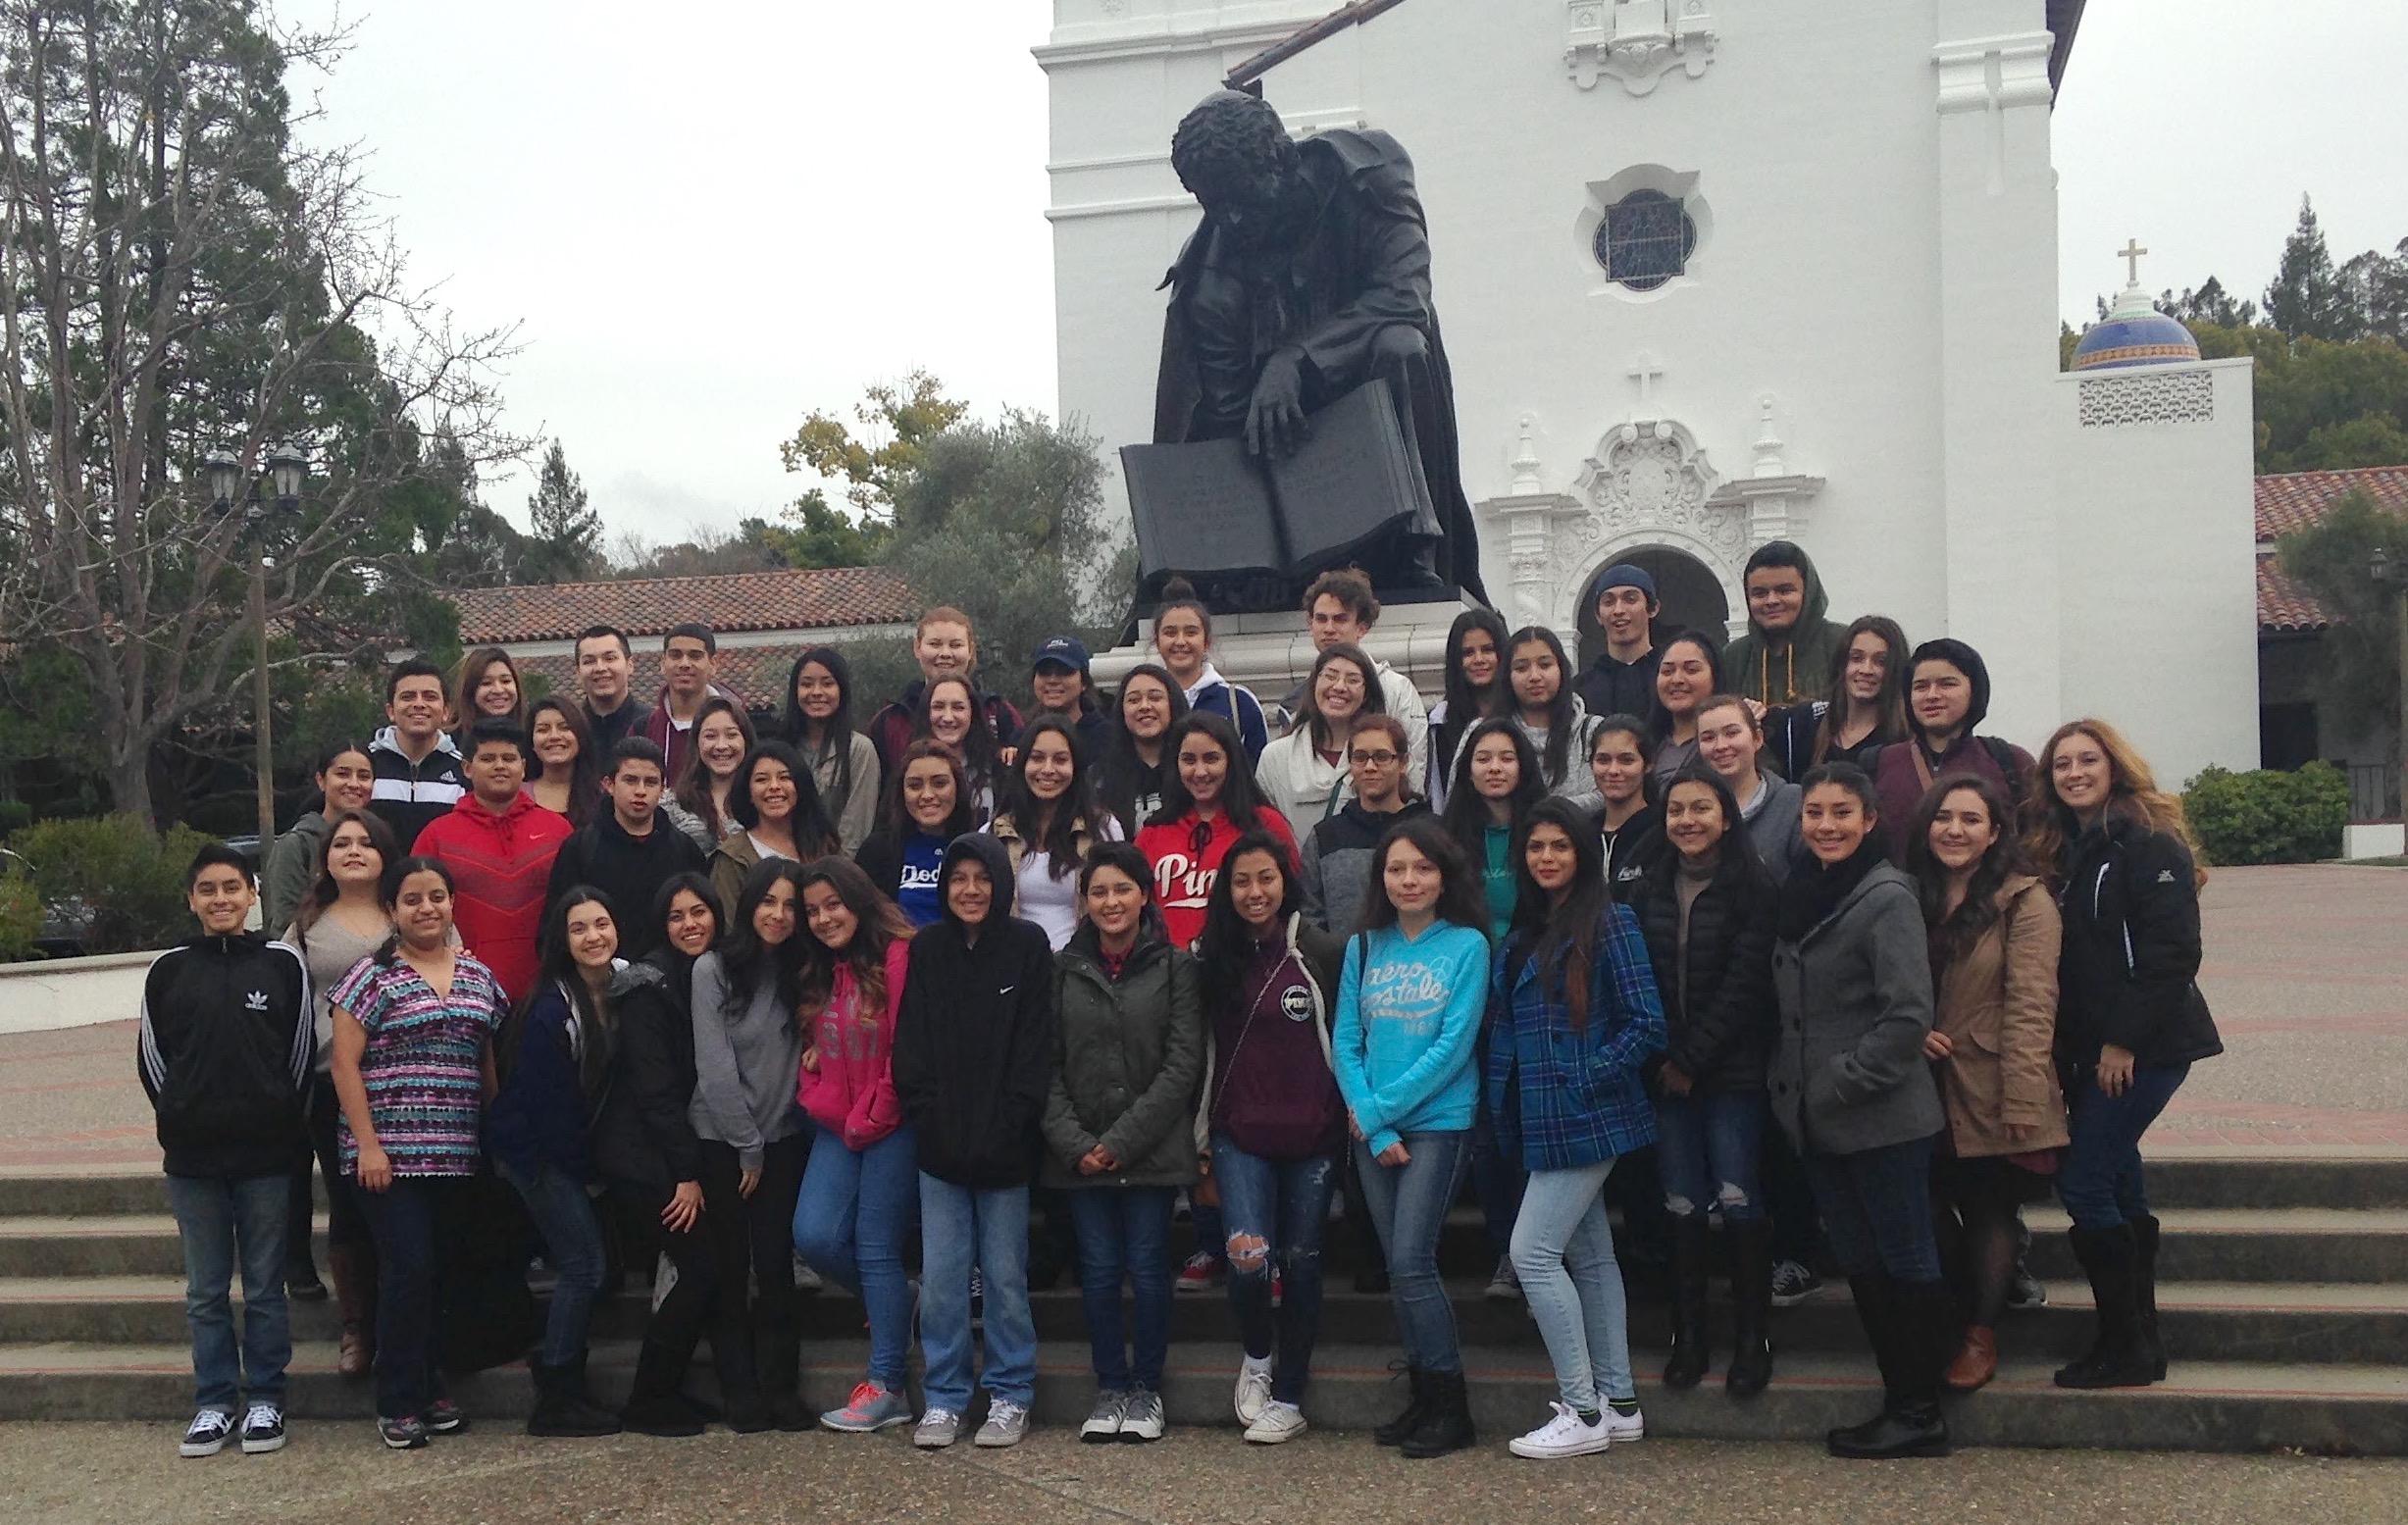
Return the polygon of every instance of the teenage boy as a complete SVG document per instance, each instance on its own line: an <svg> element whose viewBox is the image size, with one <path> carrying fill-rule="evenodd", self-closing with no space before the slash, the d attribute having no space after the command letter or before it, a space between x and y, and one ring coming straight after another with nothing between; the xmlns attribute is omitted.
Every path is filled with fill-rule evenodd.
<svg viewBox="0 0 2408 1525"><path fill-rule="evenodd" d="M312 1003L306 967L296 949L243 929L257 899L248 858L215 842L198 851L187 871L187 901L200 935L157 957L147 973L140 1013L136 1068L152 1106L187 1278L186 1299L198 1410L179 1449L184 1457L214 1456L232 1438L246 1454L276 1451L285 1444L283 1405L291 1345L283 1278L289 1183L315 1054ZM237 1347L230 1303L230 1282L238 1263L244 1294L243 1330ZM249 1402L237 1429L235 1416L246 1391Z"/></svg>
<svg viewBox="0 0 2408 1525"><path fill-rule="evenodd" d="M1334 815L1318 823L1303 844L1300 870L1306 921L1345 938L1357 930L1371 886L1373 853L1384 833L1401 819L1428 812L1428 805L1410 794L1407 785L1408 750L1403 723L1388 715L1366 715L1355 724L1348 745L1353 797Z"/></svg>
<svg viewBox="0 0 2408 1525"><path fill-rule="evenodd" d="M642 735L652 712L633 696L634 667L629 639L621 630L604 624L587 628L574 645L575 669L586 718L598 754L608 757L619 741L632 735Z"/></svg>
<svg viewBox="0 0 2408 1525"><path fill-rule="evenodd" d="M1595 613L1608 644L1576 682L1575 689L1588 715L1600 717L1621 714L1646 719L1653 711L1658 661L1653 638L1654 624L1662 610L1655 579L1645 569L1625 562L1609 568L1596 585Z"/></svg>
<svg viewBox="0 0 2408 1525"><path fill-rule="evenodd" d="M909 743L919 703L928 684L953 676L970 682L975 694L976 635L969 615L951 606L936 606L923 613L914 632L913 654L923 675L874 715L866 730L890 778ZM1014 744L1022 720L1015 708L999 695L980 695L980 706L989 729L1000 748Z"/></svg>
<svg viewBox="0 0 2408 1525"><path fill-rule="evenodd" d="M563 817L538 805L523 788L528 743L515 725L503 717L477 720L467 734L469 793L421 834L417 852L440 859L452 873L454 920L462 944L489 968L516 1007L531 995L540 968L538 941L554 860L573 831Z"/></svg>
<svg viewBox="0 0 2408 1525"><path fill-rule="evenodd" d="M632 961L645 957L658 946L659 935L651 910L662 884L681 872L707 873L708 859L686 834L663 823L656 811L665 788L661 750L641 736L620 741L607 758L603 787L612 808L573 835L561 847L552 867L547 898L556 899L580 884L599 890L609 897L620 936L619 956Z"/></svg>
<svg viewBox="0 0 2408 1525"><path fill-rule="evenodd" d="M674 785L690 752L697 711L705 700L716 696L741 704L736 694L716 684L716 644L714 632L707 625L689 623L673 627L665 636L662 655L663 686L640 733L663 750L667 778Z"/></svg>
<svg viewBox="0 0 2408 1525"><path fill-rule="evenodd" d="M1075 637L1057 635L1045 640L1033 650L1031 685L1039 708L1029 721L1050 715L1069 722L1079 740L1082 766L1094 767L1101 761L1111 726L1097 704L1088 649Z"/></svg>
<svg viewBox="0 0 2408 1525"><path fill-rule="evenodd" d="M1368 579L1356 568L1343 568L1322 573L1308 586L1303 599L1315 655L1337 644L1351 644L1367 651L1366 641L1382 610ZM1410 778L1426 777L1428 728L1425 703L1411 680L1374 656L1385 711L1403 721L1410 740ZM1289 693L1283 704L1283 724L1292 729L1302 710L1308 674Z"/></svg>
<svg viewBox="0 0 2408 1525"><path fill-rule="evenodd" d="M1773 540L1758 548L1745 563L1743 585L1748 605L1749 631L1726 646L1721 659L1729 691L1768 707L1826 698L1830 666L1847 639L1847 627L1824 618L1829 600L1813 562L1802 548L1786 540Z"/></svg>
<svg viewBox="0 0 2408 1525"><path fill-rule="evenodd" d="M423 828L450 811L468 789L459 753L443 730L448 711L443 669L427 660L410 658L397 666L387 680L386 713L389 724L371 740L371 759L374 777L370 807L392 829L399 853L410 855Z"/></svg>

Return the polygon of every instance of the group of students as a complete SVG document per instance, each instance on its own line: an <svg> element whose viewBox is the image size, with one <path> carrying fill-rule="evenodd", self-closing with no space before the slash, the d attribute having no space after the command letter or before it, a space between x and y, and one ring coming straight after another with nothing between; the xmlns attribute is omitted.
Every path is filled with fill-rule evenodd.
<svg viewBox="0 0 2408 1525"><path fill-rule="evenodd" d="M1380 607L1358 574L1326 574L1306 595L1316 659L1272 709L1212 667L1210 613L1175 585L1153 622L1154 653L1105 702L1069 637L1035 652L1030 720L975 683L969 619L932 609L914 638L924 678L856 732L843 655L806 652L770 737L712 679L708 631L672 631L660 705L631 716L626 637L597 631L577 647L584 701L524 703L506 655L473 652L452 686L425 663L395 670L387 733L328 754L323 804L270 853L264 936L241 934L253 890L239 855L205 850L190 883L202 936L152 969L140 1048L186 1245L200 1407L185 1451L281 1445L285 1286L310 1288L308 1142L325 1174L345 1372L373 1371L386 1444L413 1448L465 1422L444 1392L436 1326L481 1169L513 1188L558 1280L536 1353L534 1434L697 1433L713 1413L682 1391L704 1338L735 1428L912 1429L921 1447L952 1445L983 1382L982 1446L1015 1444L1035 1394L1032 1256L1073 1240L1099 1392L1083 1439L1157 1439L1172 1295L1222 1278L1243 1352L1232 1404L1250 1442L1302 1434L1332 1200L1345 1191L1377 1237L1411 1394L1377 1440L1422 1458L1475 1442L1440 1233L1468 1178L1502 1258L1493 1290L1525 1297L1558 1372L1558 1399L1515 1455L1586 1455L1644 1434L1608 1200L1662 1221L1670 1241L1675 1331L1663 1381L1692 1388L1711 1367L1707 1281L1726 1261L1733 1291L1732 1397L1771 1381L1775 1243L1812 1244L1846 1275L1885 1385L1880 1413L1828 1437L1838 1455L1936 1454L1949 1445L1939 1395L1990 1380L2025 1203L2061 1195L2099 1308L2094 1347L2056 1380L2088 1389L2163 1378L2139 1139L2217 1036L2197 989L2199 882L2179 805L2109 724L2073 721L2032 756L1976 731L1989 697L1979 655L1949 639L1913 648L1886 618L1831 625L1805 554L1776 541L1749 562L1750 635L1652 636L1660 609L1644 569L1611 568L1596 594L1608 650L1577 672L1555 634L1468 611L1453 627L1438 704L1366 650ZM800 1399L795 1256L866 1306L868 1369L844 1405L813 1417ZM620 1267L660 1265L627 1404L598 1407L585 1378L588 1320ZM238 1242L248 1322L237 1353L225 1298ZM1184 1269L1169 1247L1183 1198L1200 1244ZM916 1415L903 1377L915 1327L927 1367Z"/></svg>

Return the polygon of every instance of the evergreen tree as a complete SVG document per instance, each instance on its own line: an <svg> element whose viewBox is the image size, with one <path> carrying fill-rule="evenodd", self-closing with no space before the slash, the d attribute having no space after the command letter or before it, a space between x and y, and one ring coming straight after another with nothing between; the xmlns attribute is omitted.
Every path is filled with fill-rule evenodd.
<svg viewBox="0 0 2408 1525"><path fill-rule="evenodd" d="M2304 197L2298 223L2283 249L2277 275L2264 295L2267 322L2294 340L2311 337L2342 343L2356 338L2364 331L2363 311L2352 298L2348 283L2336 271L2309 198Z"/></svg>
<svg viewBox="0 0 2408 1525"><path fill-rule="evenodd" d="M568 465L562 443L556 439L550 442L540 471L536 493L528 499L531 529L518 582L556 583L586 581L603 569L601 522L591 507L581 478Z"/></svg>

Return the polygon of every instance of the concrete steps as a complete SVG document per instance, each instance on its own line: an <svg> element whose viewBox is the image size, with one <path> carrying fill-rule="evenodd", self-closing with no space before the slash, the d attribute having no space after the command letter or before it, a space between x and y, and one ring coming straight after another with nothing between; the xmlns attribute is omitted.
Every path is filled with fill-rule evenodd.
<svg viewBox="0 0 2408 1525"><path fill-rule="evenodd" d="M2151 1164L2151 1192L2165 1225L2160 1300L2173 1379L2151 1390L2076 1395L2053 1388L2048 1374L2088 1343L2088 1300L2053 1208L2034 1209L2035 1266L2050 1283L2052 1305L2010 1317L2000 1335L2008 1362L1993 1387L1954 1405L1959 1436L1969 1444L2408 1453L2408 1159L2188 1159ZM179 1249L158 1174L0 1174L0 1418L180 1418L190 1403ZM1631 1337L1650 1427L1656 1435L1808 1440L1867 1412L1877 1383L1844 1287L1775 1312L1776 1382L1759 1401L1733 1404L1713 1380L1695 1394L1670 1395L1655 1379L1669 1331L1655 1277L1632 1268ZM1453 1215L1441 1248L1482 1427L1495 1438L1542 1418L1553 1386L1544 1347L1522 1305L1480 1296L1491 1261L1476 1212ZM1403 1399L1389 1370L1396 1343L1389 1299L1352 1292L1354 1231L1334 1231L1321 1346L1306 1412L1323 1428L1359 1429L1386 1418ZM1237 1357L1226 1300L1217 1295L1177 1299L1166 1398L1174 1423L1225 1425ZM1068 1277L1034 1299L1043 1354L1038 1413L1046 1423L1076 1423L1092 1398L1079 1296ZM296 1356L292 1409L302 1420L368 1417L369 1387L333 1375L334 1311L327 1304L293 1305ZM831 1290L803 1301L807 1398L833 1406L857 1379L864 1349L859 1303ZM646 1312L641 1272L596 1310L594 1374L605 1394L623 1388ZM456 1392L480 1420L522 1417L532 1398L523 1372L504 1369L462 1381Z"/></svg>

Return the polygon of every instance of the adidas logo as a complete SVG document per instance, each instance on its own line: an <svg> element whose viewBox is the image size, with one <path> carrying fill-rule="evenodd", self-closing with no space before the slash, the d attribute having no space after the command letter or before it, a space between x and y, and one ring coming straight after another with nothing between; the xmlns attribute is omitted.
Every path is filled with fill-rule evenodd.
<svg viewBox="0 0 2408 1525"><path fill-rule="evenodd" d="M246 1009L252 1012L267 1012L270 1007L269 995L263 991L254 991L248 993L246 1000Z"/></svg>
<svg viewBox="0 0 2408 1525"><path fill-rule="evenodd" d="M2161 870L2155 883L2162 884L2177 884L2177 877L2171 869Z"/></svg>

